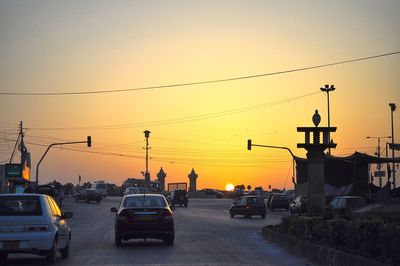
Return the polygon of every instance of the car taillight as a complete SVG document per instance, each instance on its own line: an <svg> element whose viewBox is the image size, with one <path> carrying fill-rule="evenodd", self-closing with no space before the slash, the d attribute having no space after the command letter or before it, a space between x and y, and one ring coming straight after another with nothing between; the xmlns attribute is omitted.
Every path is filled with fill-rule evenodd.
<svg viewBox="0 0 400 266"><path fill-rule="evenodd" d="M251 207L248 205L246 205L246 209L249 209Z"/></svg>
<svg viewBox="0 0 400 266"><path fill-rule="evenodd" d="M24 226L23 231L26 232L44 232L49 231L49 226Z"/></svg>

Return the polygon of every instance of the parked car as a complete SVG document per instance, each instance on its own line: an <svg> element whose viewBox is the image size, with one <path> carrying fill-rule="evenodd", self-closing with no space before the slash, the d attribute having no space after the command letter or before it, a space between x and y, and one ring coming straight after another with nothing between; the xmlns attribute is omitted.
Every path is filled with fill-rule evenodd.
<svg viewBox="0 0 400 266"><path fill-rule="evenodd" d="M96 201L98 204L102 200L102 196L97 190L91 189L82 189L74 195L75 202L80 200L88 202L92 201Z"/></svg>
<svg viewBox="0 0 400 266"><path fill-rule="evenodd" d="M140 188L138 187L127 187L124 191L123 195L134 194L140 194L141 192Z"/></svg>
<svg viewBox="0 0 400 266"><path fill-rule="evenodd" d="M174 190L172 198L172 207L175 207L176 203L177 204L181 207L183 204L186 208L188 205L188 198L186 190L178 189L179 190Z"/></svg>
<svg viewBox="0 0 400 266"><path fill-rule="evenodd" d="M224 196L224 194L222 192L215 189L212 189L206 188L201 190L201 191L205 192L206 195L213 195L217 198L223 198Z"/></svg>
<svg viewBox="0 0 400 266"><path fill-rule="evenodd" d="M229 212L232 219L236 215L244 215L244 217L249 218L253 215L260 215L262 219L265 219L266 215L266 208L263 197L251 196L243 196L233 202L230 207Z"/></svg>
<svg viewBox="0 0 400 266"><path fill-rule="evenodd" d="M353 210L365 207L367 205L365 199L361 197L355 196L336 196L330 203L329 205L334 209L344 209Z"/></svg>
<svg viewBox="0 0 400 266"><path fill-rule="evenodd" d="M164 196L159 194L131 194L123 197L122 201L118 209L115 207L111 208L111 212L115 212L115 242L116 246L122 246L122 240L136 239L141 238L147 239L148 238L161 239L168 245L173 245L175 232L172 212Z"/></svg>
<svg viewBox="0 0 400 266"><path fill-rule="evenodd" d="M70 251L71 235L71 231L65 219L71 218L73 216L72 212L68 212L62 213L54 199L48 195L40 194L0 194L0 244L0 260L5 261L10 253L28 253L45 256L47 261L52 264L56 259L57 252L58 250L63 258L68 258Z"/></svg>
<svg viewBox="0 0 400 266"><path fill-rule="evenodd" d="M289 200L285 195L279 194L273 194L270 203L270 210L273 211L276 209L284 209L287 211L289 211Z"/></svg>
<svg viewBox="0 0 400 266"><path fill-rule="evenodd" d="M307 196L297 196L290 204L290 210L291 214L296 214L301 215L307 212Z"/></svg>

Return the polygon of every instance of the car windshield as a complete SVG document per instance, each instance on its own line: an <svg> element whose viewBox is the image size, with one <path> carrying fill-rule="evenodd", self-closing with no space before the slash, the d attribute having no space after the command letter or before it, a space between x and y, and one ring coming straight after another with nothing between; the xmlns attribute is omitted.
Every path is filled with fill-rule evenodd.
<svg viewBox="0 0 400 266"><path fill-rule="evenodd" d="M255 197L249 197L247 200L247 204L258 204L263 203L263 200L261 198Z"/></svg>
<svg viewBox="0 0 400 266"><path fill-rule="evenodd" d="M166 203L163 197L157 196L137 196L133 197L126 197L123 204L123 207L166 207Z"/></svg>
<svg viewBox="0 0 400 266"><path fill-rule="evenodd" d="M42 216L42 211L39 197L35 196L5 196L0 198L0 216Z"/></svg>

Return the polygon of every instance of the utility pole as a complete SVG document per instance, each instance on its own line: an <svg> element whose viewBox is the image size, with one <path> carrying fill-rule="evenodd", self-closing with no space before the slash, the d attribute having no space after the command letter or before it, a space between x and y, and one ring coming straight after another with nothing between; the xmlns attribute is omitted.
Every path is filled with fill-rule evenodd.
<svg viewBox="0 0 400 266"><path fill-rule="evenodd" d="M389 138L390 140L391 136L368 136L365 138L369 139L373 138L378 140L378 143L376 155L379 157L377 158L381 158L381 154L380 139ZM381 172L381 163L378 163L377 166L378 172L374 175L377 177L379 177L379 184L381 188L382 186L382 179L384 172ZM380 176L377 176L378 175Z"/></svg>
<svg viewBox="0 0 400 266"><path fill-rule="evenodd" d="M150 180L150 173L148 171L148 152L149 148L148 145L149 147L148 139L151 132L147 130L146 129L143 133L145 134L146 142L146 148L145 146L146 154L146 165L145 180L146 184L149 184Z"/></svg>
<svg viewBox="0 0 400 266"><path fill-rule="evenodd" d="M394 103L389 103L389 105L391 109L391 125L392 143L392 157L393 159L395 158L394 149L394 131L393 118L393 114L396 109L396 104ZM396 188L396 179L395 172L396 174L395 165L394 160L392 163L393 182L393 188Z"/></svg>

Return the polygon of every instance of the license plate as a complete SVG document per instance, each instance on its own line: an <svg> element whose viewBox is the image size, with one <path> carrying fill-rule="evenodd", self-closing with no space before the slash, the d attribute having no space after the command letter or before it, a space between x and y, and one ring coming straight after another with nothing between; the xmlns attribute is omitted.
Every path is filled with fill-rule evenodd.
<svg viewBox="0 0 400 266"><path fill-rule="evenodd" d="M134 218L136 218L136 220L141 221L150 221L155 219L156 218L152 215L138 215Z"/></svg>
<svg viewBox="0 0 400 266"><path fill-rule="evenodd" d="M3 249L7 250L18 249L19 247L19 241L4 241L3 244Z"/></svg>

